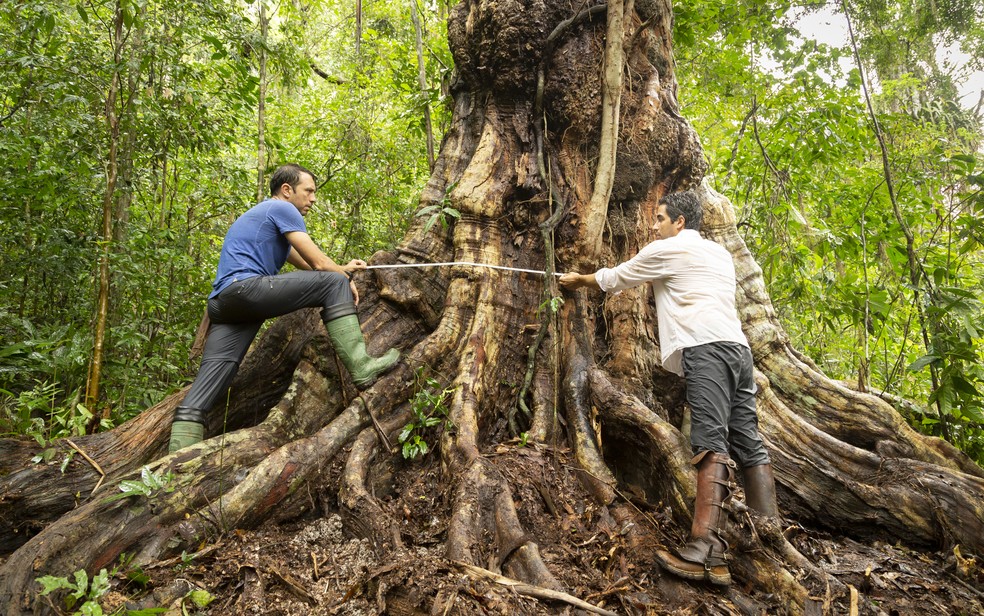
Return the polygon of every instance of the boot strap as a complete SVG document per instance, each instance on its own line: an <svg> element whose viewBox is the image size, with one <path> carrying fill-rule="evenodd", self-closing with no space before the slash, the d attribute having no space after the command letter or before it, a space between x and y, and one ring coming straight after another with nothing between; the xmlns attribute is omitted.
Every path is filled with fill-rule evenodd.
<svg viewBox="0 0 984 616"><path fill-rule="evenodd" d="M706 570L716 566L727 566L727 551L723 550L707 539L702 537L698 537L693 539L683 547L676 550L677 556L688 562L703 565Z"/></svg>

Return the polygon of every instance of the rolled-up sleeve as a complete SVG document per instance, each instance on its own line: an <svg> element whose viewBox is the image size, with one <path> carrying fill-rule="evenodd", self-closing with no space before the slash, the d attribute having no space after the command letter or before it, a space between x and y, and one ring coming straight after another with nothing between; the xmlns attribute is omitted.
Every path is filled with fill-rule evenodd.
<svg viewBox="0 0 984 616"><path fill-rule="evenodd" d="M674 237L656 241L646 246L632 259L615 267L598 270L595 275L599 287L606 292L617 291L653 282L654 299L658 317L660 350L664 369L682 375L682 349L720 341L730 341L748 346L735 306L735 271L731 253L712 241L702 239L696 231L684 229Z"/></svg>
<svg viewBox="0 0 984 616"><path fill-rule="evenodd" d="M667 277L672 273L670 255L662 253L673 252L671 245L659 246L660 242L652 242L646 246L636 255L631 259L613 268L603 268L597 271L595 276L599 286L605 292L619 291L637 286L649 282Z"/></svg>

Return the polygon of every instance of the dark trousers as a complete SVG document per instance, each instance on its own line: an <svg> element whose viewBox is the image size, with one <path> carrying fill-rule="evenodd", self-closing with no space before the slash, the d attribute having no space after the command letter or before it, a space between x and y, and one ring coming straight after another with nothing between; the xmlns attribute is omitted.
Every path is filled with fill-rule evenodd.
<svg viewBox="0 0 984 616"><path fill-rule="evenodd" d="M682 363L687 387L687 399L691 409L691 444L694 455L707 451L730 454L742 468L769 463L770 459L759 434L755 400L756 387L753 374L754 366L751 352L747 346L731 342L716 342L683 349Z"/></svg>
<svg viewBox="0 0 984 616"><path fill-rule="evenodd" d="M196 421L205 424L205 414L229 387L250 345L266 319L284 315L302 308L322 307L322 318L328 321L331 317L346 316L338 312L338 305L351 305L354 299L346 276L335 272L313 271L296 271L284 274L251 277L231 284L216 296L209 299L207 307L211 324L196 379L175 413L175 420ZM354 307L345 313L354 314Z"/></svg>

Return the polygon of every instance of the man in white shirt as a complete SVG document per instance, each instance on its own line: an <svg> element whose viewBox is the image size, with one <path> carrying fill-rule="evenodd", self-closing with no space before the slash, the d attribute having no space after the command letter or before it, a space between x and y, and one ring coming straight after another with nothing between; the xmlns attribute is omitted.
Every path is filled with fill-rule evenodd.
<svg viewBox="0 0 984 616"><path fill-rule="evenodd" d="M685 579L709 581L719 585L731 584L726 554L728 546L723 537L734 481L735 458L743 470L747 505L763 515L778 516L771 461L758 433L752 355L738 318L735 303L736 278L732 257L725 248L700 236L701 206L694 192L669 194L660 201L653 229L657 238L627 262L589 274L567 273L559 279L566 290L588 287L613 292L648 283L652 284L657 312L663 368L685 378L691 414L691 444L697 471L697 494L690 542L673 554L660 550L656 554L666 570Z"/></svg>

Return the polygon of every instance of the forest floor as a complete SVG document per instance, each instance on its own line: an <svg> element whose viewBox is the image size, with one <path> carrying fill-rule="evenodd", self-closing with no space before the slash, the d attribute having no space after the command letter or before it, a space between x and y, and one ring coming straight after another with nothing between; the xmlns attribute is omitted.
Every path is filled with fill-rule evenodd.
<svg viewBox="0 0 984 616"><path fill-rule="evenodd" d="M404 549L397 554L378 555L369 540L352 537L335 509L339 467L327 472L319 494L312 493L304 514L250 531L235 531L202 544L198 552L118 574L113 579L114 589L101 600L106 614L125 605L128 609L170 608L166 614L362 615L381 614L588 614L563 601L531 598L498 581L478 578L443 557L451 497L449 487L442 485L438 460L432 455L422 462L408 463L398 459L376 476L376 497L399 526ZM570 595L616 614L647 615L785 614L788 608L736 579L728 590L682 582L660 572L652 557L657 546L675 546L681 537L665 511L636 499L618 508L625 514L613 517L593 503L578 481L567 452L532 446L502 445L488 457L511 482L519 516L551 572ZM811 592L805 614L984 614L984 573L980 564L950 552L929 552L876 542L865 544L784 520L786 535L798 550L819 565L835 582L802 582ZM195 607L189 591L206 590L212 599L206 608Z"/></svg>

